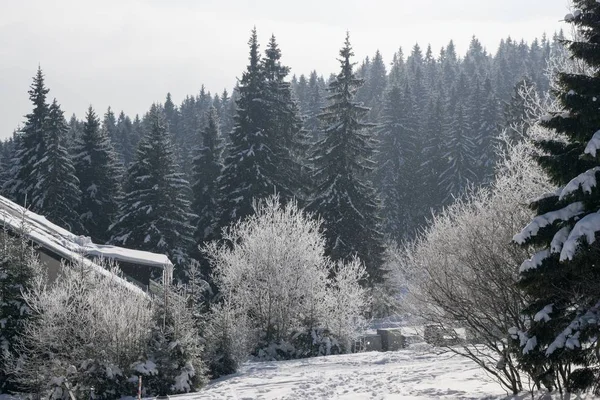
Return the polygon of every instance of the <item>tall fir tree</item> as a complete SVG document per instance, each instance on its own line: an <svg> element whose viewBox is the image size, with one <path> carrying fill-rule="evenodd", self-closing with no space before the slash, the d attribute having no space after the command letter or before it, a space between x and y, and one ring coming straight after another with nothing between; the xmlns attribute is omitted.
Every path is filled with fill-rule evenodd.
<svg viewBox="0 0 600 400"><path fill-rule="evenodd" d="M304 127L309 133L311 138L311 142L314 142L321 138L319 136L320 128L320 124L318 116L321 112L321 108L325 105L324 90L320 82L316 71L312 71L309 77L307 99L307 107L305 111L305 116Z"/></svg>
<svg viewBox="0 0 600 400"><path fill-rule="evenodd" d="M368 119L371 123L377 120L383 101L382 97L387 84L387 76L385 64L381 54L378 49L369 65L368 69L364 78L365 84L361 87L357 93L357 98L359 98L363 101L365 106L369 107L370 111L368 115Z"/></svg>
<svg viewBox="0 0 600 400"><path fill-rule="evenodd" d="M408 187L402 181L408 177L403 174L403 166L406 162L408 146L404 123L403 94L399 86L394 84L386 94L386 99L382 116L382 122L378 134L379 143L378 162L376 177L376 182L382 202L383 231L388 237L398 240L405 233L404 218L402 207L405 202L405 195L404 190Z"/></svg>
<svg viewBox="0 0 600 400"><path fill-rule="evenodd" d="M33 172L38 180L32 192L32 206L49 220L74 233L85 233L77 212L81 199L81 193L78 180L72 160L66 147L68 128L62 111L55 98L50 106L45 135L45 151L40 160L35 164Z"/></svg>
<svg viewBox="0 0 600 400"><path fill-rule="evenodd" d="M443 197L441 193L439 181L445 165L444 160L445 149L444 143L438 139L443 134L446 123L446 115L442 98L445 96L441 92L439 97L431 99L427 107L427 118L422 141L423 145L421 153L422 157L419 163L418 175L420 180L419 190L421 191L420 204L421 213L423 218L429 218L433 210L440 208L443 203ZM422 218L420 223L424 222Z"/></svg>
<svg viewBox="0 0 600 400"><path fill-rule="evenodd" d="M444 166L440 176L440 187L443 198L443 204L447 204L452 201L453 197L462 194L468 188L470 184L477 182L477 164L475 152L476 148L467 112L465 105L460 102L454 107L453 114L449 117L447 125L445 129L443 142Z"/></svg>
<svg viewBox="0 0 600 400"><path fill-rule="evenodd" d="M510 99L504 102L503 107L503 114L504 118L503 123L504 127L509 129L518 126L520 132L526 133L530 127L527 116L527 112L525 104L525 100L521 92L534 84L527 78L521 78L514 86Z"/></svg>
<svg viewBox="0 0 600 400"><path fill-rule="evenodd" d="M126 168L132 161L134 156L136 145L135 140L133 136L133 125L131 119L127 116L121 111L118 117L116 127L117 132L117 136L120 141L114 145L121 147L122 161L123 164Z"/></svg>
<svg viewBox="0 0 600 400"><path fill-rule="evenodd" d="M538 372L536 378L550 388L559 388L568 393L593 389L600 395L600 354L598 345L600 312L600 267L598 263L600 228L600 190L597 185L600 174L600 116L598 109L597 93L600 88L600 3L592 0L574 0L575 12L564 18L578 30L574 40L564 41L574 60L583 67L573 71L560 71L556 77L557 89L554 94L562 107L560 111L550 112L540 123L560 135L558 139L549 139L538 142L541 152L539 163L560 190L534 202L532 206L537 212L535 219L514 238L517 243L535 247L540 251L521 266L521 279L519 284L530 300L523 311L530 321L526 332L512 331L521 365Z"/></svg>
<svg viewBox="0 0 600 400"><path fill-rule="evenodd" d="M115 151L114 151L106 130L100 128L100 123L91 105L87 111L82 134L75 147L74 163L82 195L78 210L84 229L95 243L105 244L110 238L109 226L113 223L117 213L120 196L120 183L122 176L122 169Z"/></svg>
<svg viewBox="0 0 600 400"><path fill-rule="evenodd" d="M289 68L281 64L281 52L273 34L266 49L263 62L266 81L266 93L268 113L268 121L267 134L272 150L276 153L278 162L276 179L279 195L284 199L294 196L301 200L306 199L308 187L308 179L305 175L307 171L306 162L308 146L310 141L307 133L303 128L303 123L298 104L294 98L290 83L284 80L289 73Z"/></svg>
<svg viewBox="0 0 600 400"><path fill-rule="evenodd" d="M236 102L237 106L235 117L235 122L226 151L223 171L219 180L219 189L221 193L221 208L220 227L224 227L239 219L247 216L253 213L252 203L254 199L265 198L277 190L282 190L278 185L278 179L279 153L273 149L272 142L273 138L269 136L269 114L265 106L268 101L268 97L265 73L260 55L256 29L253 29L249 43L250 50L249 63L246 70L243 74L238 87L239 97Z"/></svg>
<svg viewBox="0 0 600 400"><path fill-rule="evenodd" d="M128 170L124 189L125 193L119 209L118 217L111 228L112 235L111 242L114 244L141 250L151 251L168 255L178 268L179 274L188 260L188 252L193 244L193 229L190 223L194 216L190 211L190 188L175 162L170 136L166 129L166 123L163 110L158 105L153 105L147 117L148 131L139 144L135 160Z"/></svg>
<svg viewBox="0 0 600 400"><path fill-rule="evenodd" d="M114 113L110 106L109 106L106 112L102 121L102 129L108 137L112 144L119 143L118 133L116 125L117 121Z"/></svg>
<svg viewBox="0 0 600 400"><path fill-rule="evenodd" d="M216 238L218 233L219 203L219 195L217 182L222 168L222 143L217 110L213 107L209 112L207 119L207 124L202 135L202 144L197 148L193 163L193 184L192 189L193 193L192 212L197 216L192 223L195 229L194 239L197 245Z"/></svg>
<svg viewBox="0 0 600 400"><path fill-rule="evenodd" d="M35 164L42 158L45 151L45 135L49 110L46 98L49 91L45 86L43 72L39 67L29 91L29 97L34 107L31 113L26 115L26 124L16 138L16 149L11 168L10 176L3 186L3 193L20 205L29 204L39 177L34 174ZM33 206L32 211L37 211Z"/></svg>
<svg viewBox="0 0 600 400"><path fill-rule="evenodd" d="M499 104L490 79L486 78L483 85L481 86L479 95L474 98L472 105L473 127L475 144L477 148L477 157L478 181L484 183L488 183L492 181L494 176L494 170L496 163L496 151L495 147L497 137L499 133L500 120L499 115Z"/></svg>
<svg viewBox="0 0 600 400"><path fill-rule="evenodd" d="M328 103L320 116L324 128L323 139L315 145L313 156L315 190L308 208L320 214L324 218L325 235L327 242L327 253L335 260L347 260L356 255L365 263L369 276L369 284L383 281L384 274L381 268L384 248L383 243L383 235L380 230L381 223L379 201L370 181L375 167L374 158L375 143L371 132L373 125L363 122L370 109L357 104L354 99L355 93L363 81L355 76L351 59L353 54L348 34L340 54L341 71L329 85Z"/></svg>
<svg viewBox="0 0 600 400"><path fill-rule="evenodd" d="M228 140L229 134L230 134L234 124L233 117L235 113L235 105L236 101L229 94L227 90L224 90L221 96L221 108L219 112L219 117L221 132L223 132L223 137L225 144Z"/></svg>

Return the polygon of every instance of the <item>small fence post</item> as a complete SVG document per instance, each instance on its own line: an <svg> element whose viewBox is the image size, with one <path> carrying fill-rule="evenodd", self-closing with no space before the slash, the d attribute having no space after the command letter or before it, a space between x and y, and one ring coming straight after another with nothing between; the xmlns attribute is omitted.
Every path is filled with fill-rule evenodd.
<svg viewBox="0 0 600 400"><path fill-rule="evenodd" d="M142 398L142 377L143 376L139 375L138 382L138 391L137 400L141 400Z"/></svg>

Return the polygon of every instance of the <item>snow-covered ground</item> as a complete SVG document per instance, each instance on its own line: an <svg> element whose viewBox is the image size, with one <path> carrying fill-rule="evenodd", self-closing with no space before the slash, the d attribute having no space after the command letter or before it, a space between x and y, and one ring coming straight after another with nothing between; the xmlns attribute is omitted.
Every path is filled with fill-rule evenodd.
<svg viewBox="0 0 600 400"><path fill-rule="evenodd" d="M213 399L217 400L274 399L305 400L316 399L344 399L349 400L368 399L505 399L507 394L475 365L464 358L448 354L437 355L431 348L424 347L394 352L375 352L333 356L281 362L248 363L236 374L214 381L199 393L175 397L184 400Z"/></svg>

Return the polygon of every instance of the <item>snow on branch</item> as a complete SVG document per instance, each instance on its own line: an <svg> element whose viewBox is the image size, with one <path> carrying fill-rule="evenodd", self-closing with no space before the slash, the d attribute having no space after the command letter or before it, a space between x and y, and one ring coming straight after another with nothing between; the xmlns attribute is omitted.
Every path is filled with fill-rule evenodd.
<svg viewBox="0 0 600 400"><path fill-rule="evenodd" d="M572 350L577 347L581 347L579 340L581 329L591 325L598 325L598 320L600 316L600 300L595 306L591 308L582 315L579 316L571 322L568 327L563 330L549 346L546 351L546 356L550 356L552 354L558 349L566 347L568 349Z"/></svg>
<svg viewBox="0 0 600 400"><path fill-rule="evenodd" d="M535 269L542 265L542 262L550 256L550 251L547 249L539 252L533 255L533 257L523 262L519 270L520 273Z"/></svg>
<svg viewBox="0 0 600 400"><path fill-rule="evenodd" d="M596 157L597 152L600 147L600 130L594 134L592 138L588 143L584 151L585 154L588 154L592 156L592 157Z"/></svg>
<svg viewBox="0 0 600 400"><path fill-rule="evenodd" d="M557 221L565 221L583 213L584 211L584 206L582 202L575 202L562 209L546 213L537 217L518 234L513 237L513 241L522 245L530 238L536 236L539 230Z"/></svg>
<svg viewBox="0 0 600 400"><path fill-rule="evenodd" d="M575 192L581 188L584 193L591 193L592 189L597 185L596 173L600 172L600 167L595 167L579 175L570 181L564 188L560 194L559 200L562 200L569 195Z"/></svg>
<svg viewBox="0 0 600 400"><path fill-rule="evenodd" d="M586 216L576 223L563 246L560 257L560 261L572 260L576 251L580 244L580 239L585 238L588 244L592 245L595 241L595 236L596 232L600 231L600 213L596 212Z"/></svg>

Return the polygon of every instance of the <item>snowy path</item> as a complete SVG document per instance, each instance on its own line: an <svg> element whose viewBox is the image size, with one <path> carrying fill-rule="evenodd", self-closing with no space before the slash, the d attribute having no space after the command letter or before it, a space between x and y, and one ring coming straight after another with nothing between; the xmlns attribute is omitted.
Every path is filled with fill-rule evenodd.
<svg viewBox="0 0 600 400"><path fill-rule="evenodd" d="M448 354L438 355L410 350L382 353L365 353L315 358L303 360L266 363L251 363L244 366L238 374L220 379L212 383L201 392L175 398L184 400L215 399L247 400L254 399L287 399L291 400L330 399L356 400L361 399L493 399L505 398L506 394L498 385L492 382L475 366L467 360Z"/></svg>

